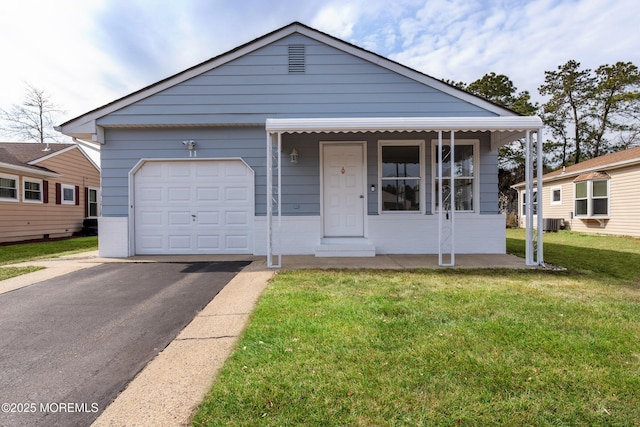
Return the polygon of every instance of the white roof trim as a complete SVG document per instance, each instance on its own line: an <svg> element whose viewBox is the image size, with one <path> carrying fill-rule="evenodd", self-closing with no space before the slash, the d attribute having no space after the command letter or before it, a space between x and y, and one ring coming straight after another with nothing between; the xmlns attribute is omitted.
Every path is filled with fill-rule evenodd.
<svg viewBox="0 0 640 427"><path fill-rule="evenodd" d="M266 119L266 132L279 133L332 132L371 132L394 131L524 131L536 131L543 126L542 120L536 116L509 116L505 117L399 117L377 118L312 118Z"/></svg>

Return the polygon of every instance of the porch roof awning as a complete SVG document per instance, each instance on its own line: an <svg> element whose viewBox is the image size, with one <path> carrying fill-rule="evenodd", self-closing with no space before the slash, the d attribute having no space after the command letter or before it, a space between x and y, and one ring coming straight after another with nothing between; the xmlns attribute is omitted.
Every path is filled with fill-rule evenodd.
<svg viewBox="0 0 640 427"><path fill-rule="evenodd" d="M538 131L543 125L542 120L536 116L494 116L492 117L404 117L360 118L270 118L266 120L266 131L270 133L338 133L361 132L401 132L424 131L484 131L497 132L493 145L498 147L524 137L525 131Z"/></svg>

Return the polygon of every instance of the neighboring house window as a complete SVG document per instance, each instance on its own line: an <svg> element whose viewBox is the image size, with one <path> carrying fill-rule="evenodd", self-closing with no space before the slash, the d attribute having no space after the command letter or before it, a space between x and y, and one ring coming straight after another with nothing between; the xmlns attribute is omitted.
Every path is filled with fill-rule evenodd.
<svg viewBox="0 0 640 427"><path fill-rule="evenodd" d="M478 165L478 156L479 144L477 140L463 140L454 142L454 160L453 164L454 172L454 205L456 211L467 212L474 212L477 208L476 204ZM434 211L439 211L439 199L438 194L441 188L443 189L443 204L446 211L451 209L450 193L451 179L451 149L449 141L443 141L442 154L442 179L439 175L438 141L433 141L432 160L433 192L432 192Z"/></svg>
<svg viewBox="0 0 640 427"><path fill-rule="evenodd" d="M0 201L18 201L18 177L11 175L0 175Z"/></svg>
<svg viewBox="0 0 640 427"><path fill-rule="evenodd" d="M99 210L99 198L98 189L92 188L87 188L87 217L97 217L100 215Z"/></svg>
<svg viewBox="0 0 640 427"><path fill-rule="evenodd" d="M75 199L76 193L75 186L63 184L61 184L61 190L62 194L61 201L62 204L76 204L76 197Z"/></svg>
<svg viewBox="0 0 640 427"><path fill-rule="evenodd" d="M378 151L379 163L379 177L380 211L385 212L421 212L423 208L422 191L424 176L424 141L379 141Z"/></svg>
<svg viewBox="0 0 640 427"><path fill-rule="evenodd" d="M574 208L576 217L601 217L609 215L608 207L609 205L609 179L601 179L599 180L592 180L575 182L575 204Z"/></svg>
<svg viewBox="0 0 640 427"><path fill-rule="evenodd" d="M538 203L537 196L537 192L535 189L532 193L532 207L533 215L537 215L537 209ZM526 191L522 191L522 215L526 217L527 211Z"/></svg>
<svg viewBox="0 0 640 427"><path fill-rule="evenodd" d="M551 187L550 192L551 190L551 197L550 204L553 205L561 205L562 203L562 188L561 186L557 186L555 187Z"/></svg>
<svg viewBox="0 0 640 427"><path fill-rule="evenodd" d="M23 180L23 201L27 203L43 203L43 181L38 179L28 178L24 177Z"/></svg>

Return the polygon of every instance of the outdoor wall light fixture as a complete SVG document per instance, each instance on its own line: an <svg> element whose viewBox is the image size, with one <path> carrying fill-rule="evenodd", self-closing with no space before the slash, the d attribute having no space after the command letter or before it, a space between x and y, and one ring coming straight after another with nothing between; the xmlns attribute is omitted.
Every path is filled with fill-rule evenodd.
<svg viewBox="0 0 640 427"><path fill-rule="evenodd" d="M196 157L197 155L197 153L195 149L196 145L196 142L192 140L184 140L186 141L182 141L182 144L186 146L189 152L189 157Z"/></svg>
<svg viewBox="0 0 640 427"><path fill-rule="evenodd" d="M371 193L372 192L375 192L375 186L373 183L370 188Z"/></svg>
<svg viewBox="0 0 640 427"><path fill-rule="evenodd" d="M297 164L298 163L299 155L296 149L295 148L291 151L290 156L290 163L295 164Z"/></svg>

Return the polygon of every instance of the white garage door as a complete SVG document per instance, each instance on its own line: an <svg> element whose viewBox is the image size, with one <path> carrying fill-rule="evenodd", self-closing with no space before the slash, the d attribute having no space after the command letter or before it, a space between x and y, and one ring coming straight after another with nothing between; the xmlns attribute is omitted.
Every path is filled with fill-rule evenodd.
<svg viewBox="0 0 640 427"><path fill-rule="evenodd" d="M254 182L253 172L241 160L189 160L185 161L152 161L144 163L134 176L135 254L245 254L253 252Z"/></svg>

